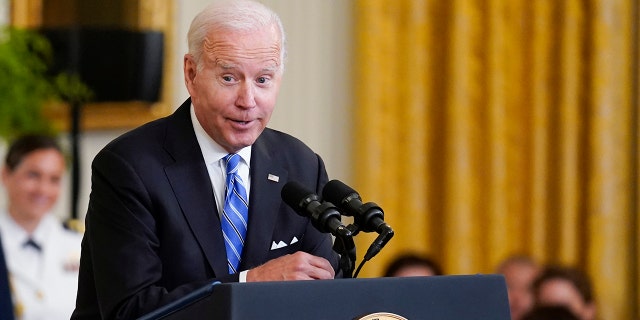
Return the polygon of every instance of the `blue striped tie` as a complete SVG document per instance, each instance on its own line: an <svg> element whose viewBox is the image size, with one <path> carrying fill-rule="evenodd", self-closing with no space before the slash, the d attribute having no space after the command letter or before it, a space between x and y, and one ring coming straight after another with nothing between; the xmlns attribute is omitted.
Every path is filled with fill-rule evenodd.
<svg viewBox="0 0 640 320"><path fill-rule="evenodd" d="M236 154L228 154L224 159L227 174L226 179L225 201L223 211L223 217L221 220L221 225L224 237L227 256L227 260L230 274L237 273L237 269L240 262L247 228L248 214L248 208L247 193L242 180L238 173L239 162L241 157Z"/></svg>

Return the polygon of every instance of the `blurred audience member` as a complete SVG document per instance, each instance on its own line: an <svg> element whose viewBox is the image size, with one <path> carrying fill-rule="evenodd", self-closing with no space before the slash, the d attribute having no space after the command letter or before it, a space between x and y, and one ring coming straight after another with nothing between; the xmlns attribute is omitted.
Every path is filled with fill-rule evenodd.
<svg viewBox="0 0 640 320"><path fill-rule="evenodd" d="M577 316L572 313L567 307L563 306L536 306L528 312L523 315L522 320L580 320Z"/></svg>
<svg viewBox="0 0 640 320"><path fill-rule="evenodd" d="M78 276L81 235L63 228L62 224L50 213L58 198L65 169L65 160L60 148L55 139L47 136L29 135L18 138L9 146L1 176L7 195L7 209L0 209L0 232L12 289L13 307L17 318L23 320L48 319L46 320L69 319L75 305Z"/></svg>
<svg viewBox="0 0 640 320"><path fill-rule="evenodd" d="M520 320L524 314L532 308L534 301L531 286L538 273L539 268L536 262L528 256L520 255L514 255L504 260L498 267L497 272L504 275L507 287L511 316L512 320Z"/></svg>
<svg viewBox="0 0 640 320"><path fill-rule="evenodd" d="M576 268L561 266L549 266L544 268L533 284L533 290L536 306L564 306L571 310L580 320L591 320L595 319L596 311L595 300L593 295L590 281L587 275Z"/></svg>
<svg viewBox="0 0 640 320"><path fill-rule="evenodd" d="M430 258L411 253L407 253L398 256L389 263L384 273L384 277L398 277L421 276L427 276L442 275L443 273L441 267L437 262Z"/></svg>

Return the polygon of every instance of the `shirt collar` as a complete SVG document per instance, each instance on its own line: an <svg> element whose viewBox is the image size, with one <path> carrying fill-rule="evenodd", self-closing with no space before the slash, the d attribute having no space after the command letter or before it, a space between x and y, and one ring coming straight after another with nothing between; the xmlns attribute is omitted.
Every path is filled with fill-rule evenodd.
<svg viewBox="0 0 640 320"><path fill-rule="evenodd" d="M61 223L50 213L46 213L42 218L33 233L30 235L19 225L13 219L6 211L0 215L0 219L4 220L5 228L2 230L8 234L3 234L3 242L13 242L15 246L20 246L30 238L40 245L44 246L52 228L54 228L56 223Z"/></svg>
<svg viewBox="0 0 640 320"><path fill-rule="evenodd" d="M199 144L206 164L212 164L218 161L229 153L208 135L197 119L193 104L191 104L190 108L191 120L198 143ZM251 145L240 150L237 154L241 156L245 163L250 167L251 149Z"/></svg>

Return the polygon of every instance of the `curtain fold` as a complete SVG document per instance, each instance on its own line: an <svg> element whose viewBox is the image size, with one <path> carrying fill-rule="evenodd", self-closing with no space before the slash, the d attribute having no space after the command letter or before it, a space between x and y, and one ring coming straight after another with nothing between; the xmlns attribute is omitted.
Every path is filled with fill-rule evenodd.
<svg viewBox="0 0 640 320"><path fill-rule="evenodd" d="M436 257L448 274L490 273L508 254L525 253L544 263L573 264L588 272L594 284L600 319L638 319L639 258L638 185L638 90L638 4L631 0L451 0L355 0L354 100L355 104L354 183L365 201L376 201L385 211L385 219L397 233L380 254L364 266L361 276L378 277L389 260L395 255L411 249ZM365 234L356 238L361 257L374 236Z"/></svg>

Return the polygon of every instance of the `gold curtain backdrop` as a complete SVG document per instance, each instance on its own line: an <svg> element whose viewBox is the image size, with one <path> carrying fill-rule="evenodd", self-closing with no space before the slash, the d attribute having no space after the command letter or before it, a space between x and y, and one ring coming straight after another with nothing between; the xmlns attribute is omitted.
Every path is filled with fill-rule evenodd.
<svg viewBox="0 0 640 320"><path fill-rule="evenodd" d="M594 284L600 319L639 319L639 288L638 149L638 65L638 2L631 0L451 0L355 0L354 86L355 90L354 188L360 191L364 201L374 201L385 209L385 219L397 233L381 253L365 265L360 277L380 276L386 263L395 255L410 249L436 257L448 274L493 273L499 261L514 253L528 254L540 262L576 265L588 273ZM359 261L375 235L358 235Z"/></svg>

